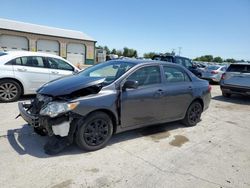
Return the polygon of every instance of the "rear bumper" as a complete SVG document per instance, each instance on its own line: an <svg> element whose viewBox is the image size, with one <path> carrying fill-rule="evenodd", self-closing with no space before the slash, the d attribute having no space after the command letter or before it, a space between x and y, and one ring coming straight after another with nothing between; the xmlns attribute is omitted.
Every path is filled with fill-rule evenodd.
<svg viewBox="0 0 250 188"><path fill-rule="evenodd" d="M250 96L250 88L248 87L233 86L229 85L231 86L226 85L222 85L220 86L222 91L222 92L232 94L237 94Z"/></svg>

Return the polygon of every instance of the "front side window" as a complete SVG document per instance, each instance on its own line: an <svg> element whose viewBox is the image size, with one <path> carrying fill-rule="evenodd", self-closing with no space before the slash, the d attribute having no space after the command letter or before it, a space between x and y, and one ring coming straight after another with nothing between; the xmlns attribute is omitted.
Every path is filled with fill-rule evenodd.
<svg viewBox="0 0 250 188"><path fill-rule="evenodd" d="M148 85L157 84L161 83L161 78L160 67L158 66L147 66L149 67L144 67L137 70L128 77L127 80L134 80L138 81L139 85L140 86L144 86Z"/></svg>
<svg viewBox="0 0 250 188"><path fill-rule="evenodd" d="M104 84L107 85L113 82L119 78L126 72L135 65L135 63L119 61L112 61L110 62L104 62L93 66L88 68L81 72L79 74L83 76L92 77L101 77L105 78L105 80Z"/></svg>
<svg viewBox="0 0 250 188"><path fill-rule="evenodd" d="M184 72L180 70L177 68L164 66L163 69L164 69L164 73L166 81L171 83L182 82L190 81L190 79L188 75Z"/></svg>
<svg viewBox="0 0 250 188"><path fill-rule="evenodd" d="M47 58L48 60L49 67L53 69L67 70L72 71L74 70L73 67L66 62L60 59L54 58L49 58L51 57Z"/></svg>

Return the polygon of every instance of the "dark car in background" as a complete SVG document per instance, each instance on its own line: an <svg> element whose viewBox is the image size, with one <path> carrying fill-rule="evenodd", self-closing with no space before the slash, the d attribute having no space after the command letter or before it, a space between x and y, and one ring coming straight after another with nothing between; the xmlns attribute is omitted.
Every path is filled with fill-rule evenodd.
<svg viewBox="0 0 250 188"><path fill-rule="evenodd" d="M236 63L238 64L231 64L226 71L222 76L220 84L222 95L226 97L230 97L232 93L233 94L250 95L250 64L240 64Z"/></svg>
<svg viewBox="0 0 250 188"><path fill-rule="evenodd" d="M29 104L19 102L19 111L24 120L34 127L35 131L42 135L48 135L54 138L54 140L46 144L44 148L46 153L51 154L57 153L65 147L75 141L80 148L91 151L99 149L105 146L113 134L141 127L180 120L187 126L194 126L200 121L201 113L208 108L211 96L210 92L211 88L207 81L199 79L181 66L175 64L156 61L124 60L114 60L95 65L77 74L52 81L38 89L36 98Z"/></svg>
<svg viewBox="0 0 250 188"><path fill-rule="evenodd" d="M154 56L153 56L152 60L156 60L169 62L178 64L185 67L186 68L198 77L201 78L202 74L201 70L199 70L197 66L188 58L179 56L171 55L156 55Z"/></svg>

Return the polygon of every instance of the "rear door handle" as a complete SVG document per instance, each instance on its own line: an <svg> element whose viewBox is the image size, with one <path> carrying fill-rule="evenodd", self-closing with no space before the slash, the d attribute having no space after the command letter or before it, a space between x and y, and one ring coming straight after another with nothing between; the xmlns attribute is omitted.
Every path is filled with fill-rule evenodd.
<svg viewBox="0 0 250 188"><path fill-rule="evenodd" d="M191 90L194 88L191 86L189 86L188 89Z"/></svg>
<svg viewBox="0 0 250 188"><path fill-rule="evenodd" d="M55 74L59 74L59 72L57 71L53 71L50 73Z"/></svg>
<svg viewBox="0 0 250 188"><path fill-rule="evenodd" d="M25 68L17 68L18 71L23 72L27 71L27 69Z"/></svg>

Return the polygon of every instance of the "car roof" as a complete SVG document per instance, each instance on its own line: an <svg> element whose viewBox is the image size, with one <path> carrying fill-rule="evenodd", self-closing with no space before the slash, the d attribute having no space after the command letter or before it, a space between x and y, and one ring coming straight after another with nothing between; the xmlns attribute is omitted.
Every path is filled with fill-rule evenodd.
<svg viewBox="0 0 250 188"><path fill-rule="evenodd" d="M119 59L115 60L111 60L107 62L124 62L128 63L141 64L153 64L151 63L156 64L162 64L167 65L165 64L173 65L177 65L175 64L170 62L155 60L142 60L138 59L140 60L136 59Z"/></svg>
<svg viewBox="0 0 250 188"><path fill-rule="evenodd" d="M47 53L42 52L38 52L24 51L5 51L4 53L8 54L6 55L21 56L30 56L34 55L39 56L54 57L58 57L57 58L61 56L59 56Z"/></svg>

